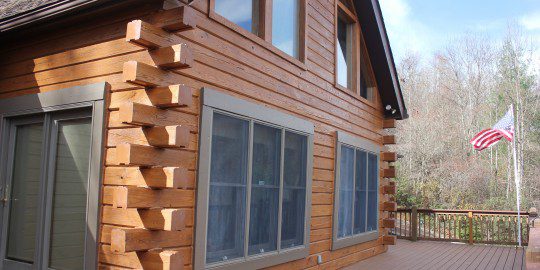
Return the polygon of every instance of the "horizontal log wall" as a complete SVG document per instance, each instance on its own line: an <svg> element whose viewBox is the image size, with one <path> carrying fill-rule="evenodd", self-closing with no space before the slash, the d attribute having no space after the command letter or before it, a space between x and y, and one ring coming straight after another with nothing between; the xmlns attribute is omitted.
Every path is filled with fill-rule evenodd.
<svg viewBox="0 0 540 270"><path fill-rule="evenodd" d="M384 227L392 226L390 212L395 206L391 203L396 185L383 177L395 177L392 163L397 156L390 152L381 155L381 190L380 237L374 241L331 251L334 177L335 136L337 129L380 144L392 144L396 140L384 132L383 128L392 128L396 123L384 119L381 102L368 102L334 87L334 1L307 0L306 63L290 61L273 52L265 41L247 38L208 17L208 1L194 1L190 16L182 17L181 9L160 10L162 5L151 1L118 10L106 11L97 18L91 17L75 24L69 21L59 30L11 42L9 48L3 48L0 54L0 99L27 94L51 91L73 86L105 81L111 83L111 91L107 96L106 166L104 170L103 204L99 256L102 267L165 269L181 263L187 270L192 266L194 207L199 112L200 108L199 92L202 87L207 87L305 119L315 124L313 187L313 199L310 239L310 254L308 258L272 267L276 269L291 269L308 268L333 269L342 267L385 251L395 241ZM322 256L322 265L317 264L317 255ZM128 32L128 23L133 27ZM132 30L143 29L142 33Z"/></svg>

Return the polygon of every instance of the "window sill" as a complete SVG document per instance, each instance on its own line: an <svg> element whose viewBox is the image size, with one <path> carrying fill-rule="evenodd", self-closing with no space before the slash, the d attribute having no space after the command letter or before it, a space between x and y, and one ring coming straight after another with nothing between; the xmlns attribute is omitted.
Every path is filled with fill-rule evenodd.
<svg viewBox="0 0 540 270"><path fill-rule="evenodd" d="M290 63L304 70L307 70L307 67L305 63L305 43L301 44L300 53L300 60L280 50L271 43L256 35L234 23L210 9L209 14L209 18L222 25L230 29L244 37L252 41L268 50Z"/></svg>
<svg viewBox="0 0 540 270"><path fill-rule="evenodd" d="M379 231L377 230L378 231L373 231L365 233L355 235L345 238L339 239L335 239L338 237L334 237L332 244L332 250L335 250L367 242L372 241L378 239L379 235Z"/></svg>
<svg viewBox="0 0 540 270"><path fill-rule="evenodd" d="M309 246L300 246L300 247L288 250L283 251L280 253L274 252L258 256L256 255L246 260L239 260L227 262L211 264L206 266L205 269L220 270L227 270L250 269L259 269L273 266L288 262L305 258L309 255Z"/></svg>
<svg viewBox="0 0 540 270"><path fill-rule="evenodd" d="M374 109L377 110L379 109L377 105L374 100L370 100L365 98L354 92L350 89L342 86L336 82L335 81L334 86L335 88L340 90L351 97ZM374 90L375 93L378 93L378 91L376 87Z"/></svg>

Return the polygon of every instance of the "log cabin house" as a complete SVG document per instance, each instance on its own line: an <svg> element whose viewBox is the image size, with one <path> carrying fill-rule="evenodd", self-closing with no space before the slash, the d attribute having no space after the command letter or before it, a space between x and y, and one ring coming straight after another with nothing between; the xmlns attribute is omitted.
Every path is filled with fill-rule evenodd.
<svg viewBox="0 0 540 270"><path fill-rule="evenodd" d="M384 130L407 116L378 0L119 0L3 1L0 17L0 199L0 269L337 269L386 251L396 240L387 231L396 225L390 212L396 210L393 163L398 156L385 148L396 139Z"/></svg>

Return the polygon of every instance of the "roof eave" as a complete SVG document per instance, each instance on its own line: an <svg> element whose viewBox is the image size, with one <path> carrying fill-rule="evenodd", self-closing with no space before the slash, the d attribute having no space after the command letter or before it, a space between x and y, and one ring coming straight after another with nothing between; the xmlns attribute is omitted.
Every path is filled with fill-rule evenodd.
<svg viewBox="0 0 540 270"><path fill-rule="evenodd" d="M87 7L94 5L101 2L103 2L106 0L63 0L53 3L47 4L31 10L17 14L13 16L0 20L0 32L5 32L11 30L53 17L73 11L80 8Z"/></svg>
<svg viewBox="0 0 540 270"><path fill-rule="evenodd" d="M396 68L395 64L383 19L378 0L355 0L355 4L357 8L358 17L364 36L367 49L370 56L371 62L384 107L391 105L390 111L385 109L385 117L390 118L394 118L399 120L408 118L407 110L405 106Z"/></svg>

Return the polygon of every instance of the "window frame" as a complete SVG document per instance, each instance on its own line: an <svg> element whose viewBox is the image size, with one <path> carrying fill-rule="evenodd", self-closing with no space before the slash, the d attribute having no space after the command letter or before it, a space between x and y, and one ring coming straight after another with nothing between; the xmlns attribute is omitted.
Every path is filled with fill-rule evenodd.
<svg viewBox="0 0 540 270"><path fill-rule="evenodd" d="M307 71L306 60L306 47L307 33L306 29L307 25L307 14L306 10L307 0L299 0L299 53L298 59L281 50L272 44L272 0L259 0L259 21L258 19L259 33L257 35L245 29L221 15L215 11L215 0L209 0L208 9L208 14L209 18L234 31L242 36L251 40L259 45L264 47L285 60Z"/></svg>
<svg viewBox="0 0 540 270"><path fill-rule="evenodd" d="M359 93L360 87L359 73L360 69L360 49L359 51L360 38L359 23L355 11L351 10L338 0L336 0L335 9L334 34L335 38L335 42L334 65L335 65L334 86L339 89L347 93L354 94L360 97ZM351 43L351 72L351 81L352 88L339 84L338 79L338 58L337 54L339 49L338 36L338 22L340 19L340 14L344 14L342 18L351 28L351 36L353 39Z"/></svg>
<svg viewBox="0 0 540 270"><path fill-rule="evenodd" d="M199 156L197 186L196 225L194 261L194 269L244 269L263 268L307 257L309 253L309 245L311 210L311 193L313 162L313 147L314 125L310 122L282 112L219 92L208 88L203 88L201 92L202 101L199 148ZM306 189L303 245L296 247L279 251L278 250L259 255L251 255L247 260L243 257L224 262L206 264L207 233L210 179L210 169L213 116L215 112L244 120L250 121L250 129L256 122L272 127L277 127L284 130L281 136L283 140L286 132L290 132L306 136ZM248 224L250 199L246 193L246 224ZM251 158L253 136L251 132L248 158ZM281 224L278 224L278 238L281 232ZM245 242L249 240L249 235L245 233ZM252 182L248 173L247 183ZM282 148L285 147L286 142L282 141ZM243 229L248 232L249 225ZM252 184L248 184L246 190L250 188ZM248 171L252 169L250 168L248 160ZM283 174L283 167L279 174Z"/></svg>
<svg viewBox="0 0 540 270"><path fill-rule="evenodd" d="M51 181L47 181L54 172L50 170L52 161L49 157L56 151L47 152L46 149L52 149L51 132L56 130L51 121L64 119L67 115L63 111L75 109L88 109L92 111L85 114L79 110L73 111L74 116L91 117L91 143L88 173L88 187L86 211L86 223L84 265L84 269L96 269L97 265L100 216L103 152L103 141L105 129L105 95L110 86L107 82L72 87L43 93L31 94L0 100L0 193L1 197L7 196L7 183L11 169L7 161L12 160L14 145L11 145L13 132L12 126L22 121L35 120L30 122L37 121L36 117L41 113L44 127L44 138L42 154L40 180L40 196L37 217L38 221L50 221L52 210L46 207L51 205L45 198L52 198L54 190L50 189ZM32 269L48 269L51 234L44 230L51 229L51 224L42 224L36 227L36 244L33 264L29 265ZM1 235L6 235L0 244L0 269L6 259L7 246L7 229L8 225L4 226L4 222L8 220L9 210L4 203L0 209L0 229ZM52 115L46 113L54 113L59 115ZM17 117L26 117L21 119Z"/></svg>
<svg viewBox="0 0 540 270"><path fill-rule="evenodd" d="M335 0L335 9L334 34L336 43L335 48L334 61L335 67L334 86L342 91L372 107L376 107L379 102L378 97L378 87L374 75L369 55L366 48L365 41L355 10L351 10L339 0ZM338 62L337 51L339 45L337 41L338 35L338 18L340 15L340 10L344 14L346 22L353 23L353 35L354 37L352 54L352 80L353 90L343 86L338 83ZM362 71L363 73L371 79L374 85L371 94L368 94L368 99L361 96L361 80L360 76ZM367 68L366 72L362 68L362 64L364 61ZM354 3L350 3L352 4L354 9Z"/></svg>
<svg viewBox="0 0 540 270"><path fill-rule="evenodd" d="M336 136L336 147L335 170L334 201L332 240L332 250L334 250L374 240L378 239L380 230L379 221L380 213L380 205L379 207L380 196L379 192L380 188L380 145L366 139L354 136L341 131L337 131ZM377 208L376 212L377 230L356 234L342 238L338 238L338 226L339 222L338 217L339 212L340 186L340 174L341 152L341 147L343 146L352 147L355 151L355 161L356 159L356 150L362 150L368 153L375 154L378 162L376 180L377 178ZM366 213L366 223L367 221L367 211ZM357 167L355 163L353 167ZM354 186L353 188L353 195L354 193ZM354 196L353 198L353 205L354 203Z"/></svg>

